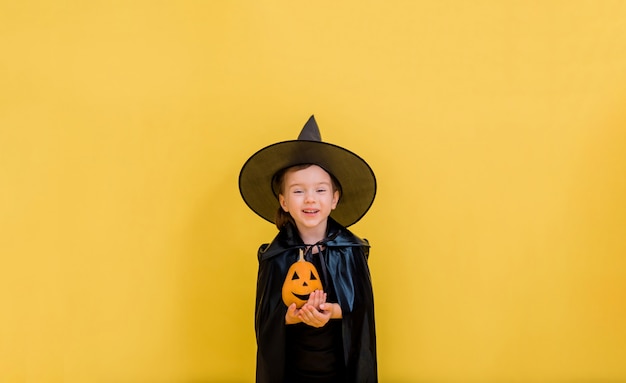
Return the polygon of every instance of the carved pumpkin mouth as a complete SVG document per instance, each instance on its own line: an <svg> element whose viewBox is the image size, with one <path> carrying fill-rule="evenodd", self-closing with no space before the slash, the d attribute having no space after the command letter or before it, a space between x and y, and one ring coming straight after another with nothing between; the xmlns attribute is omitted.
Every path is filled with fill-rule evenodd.
<svg viewBox="0 0 626 383"><path fill-rule="evenodd" d="M308 294L297 294L293 292L291 293L297 298L303 301L308 301L310 295Z"/></svg>

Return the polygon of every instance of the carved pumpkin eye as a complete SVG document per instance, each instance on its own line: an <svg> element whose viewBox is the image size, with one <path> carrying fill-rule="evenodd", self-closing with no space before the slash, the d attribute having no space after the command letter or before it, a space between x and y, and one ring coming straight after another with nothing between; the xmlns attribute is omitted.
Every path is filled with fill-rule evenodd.
<svg viewBox="0 0 626 383"><path fill-rule="evenodd" d="M314 275L313 271L311 271L310 280L317 280L316 276Z"/></svg>
<svg viewBox="0 0 626 383"><path fill-rule="evenodd" d="M297 273L298 272L294 272L292 279L292 280L296 280L300 278L299 277Z"/></svg>

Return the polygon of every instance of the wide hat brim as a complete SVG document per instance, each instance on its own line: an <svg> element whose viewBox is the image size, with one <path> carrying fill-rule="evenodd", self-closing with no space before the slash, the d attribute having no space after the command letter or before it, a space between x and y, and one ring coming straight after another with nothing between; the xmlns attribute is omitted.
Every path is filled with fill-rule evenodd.
<svg viewBox="0 0 626 383"><path fill-rule="evenodd" d="M316 164L334 176L340 184L342 193L336 209L331 212L331 217L341 224L346 227L352 225L361 219L372 205L376 194L376 179L373 171L365 160L349 150L336 145L320 141L314 141L298 139L276 143L263 148L251 156L242 167L239 177L239 187L242 197L247 205L256 213L269 222L274 223L277 211L279 207L278 197L272 187L273 176L279 171L299 164Z"/></svg>

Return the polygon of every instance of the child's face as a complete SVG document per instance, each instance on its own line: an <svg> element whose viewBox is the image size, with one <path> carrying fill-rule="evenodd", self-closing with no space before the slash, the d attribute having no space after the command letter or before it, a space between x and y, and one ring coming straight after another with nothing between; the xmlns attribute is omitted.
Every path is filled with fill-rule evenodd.
<svg viewBox="0 0 626 383"><path fill-rule="evenodd" d="M279 196L279 202L284 211L289 212L301 232L305 230L308 231L318 229L325 231L326 227L327 219L332 210L336 208L339 197L339 192L333 189L330 175L320 167L316 165L312 165L304 169L289 171L285 174L282 193Z"/></svg>

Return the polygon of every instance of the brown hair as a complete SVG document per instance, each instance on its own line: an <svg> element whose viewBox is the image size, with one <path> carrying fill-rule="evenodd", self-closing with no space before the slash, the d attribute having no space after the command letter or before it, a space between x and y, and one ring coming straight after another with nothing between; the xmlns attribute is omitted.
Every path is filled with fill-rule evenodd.
<svg viewBox="0 0 626 383"><path fill-rule="evenodd" d="M301 164L282 169L275 173L272 180L272 187L277 197L284 192L284 187L285 175L290 172L304 169L317 164L308 163L306 164ZM295 222L290 214L282 209L279 205L275 218L276 227L280 230L288 223L291 222L295 227ZM341 186L337 179L329 172L324 169L330 176L333 190L333 193L338 190L341 198Z"/></svg>

